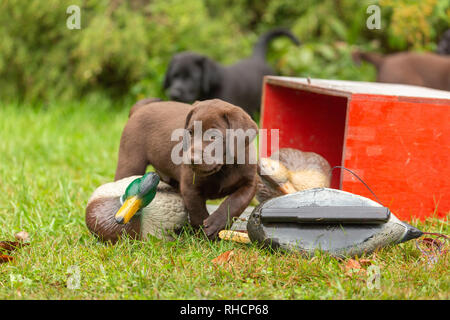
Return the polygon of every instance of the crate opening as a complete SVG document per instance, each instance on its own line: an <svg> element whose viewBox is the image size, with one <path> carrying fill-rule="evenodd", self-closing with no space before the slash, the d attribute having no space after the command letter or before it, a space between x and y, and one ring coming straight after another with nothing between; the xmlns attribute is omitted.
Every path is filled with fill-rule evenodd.
<svg viewBox="0 0 450 320"><path fill-rule="evenodd" d="M262 139L262 146L267 146L268 155L276 151L271 149L270 129L279 129L279 148L289 147L299 149L303 151L318 153L326 159L331 166L343 165L344 138L346 125L348 98L344 96L338 96L322 93L317 93L291 88L267 84L265 88L261 123L261 127L268 129L267 139ZM333 175L331 187L340 189L342 185L342 172L336 171ZM264 108L264 105L270 105L272 108Z"/></svg>

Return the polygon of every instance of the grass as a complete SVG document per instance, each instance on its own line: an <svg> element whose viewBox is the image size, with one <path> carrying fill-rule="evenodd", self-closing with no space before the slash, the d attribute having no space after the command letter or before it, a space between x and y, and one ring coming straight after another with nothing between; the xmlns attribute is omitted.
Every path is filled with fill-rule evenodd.
<svg viewBox="0 0 450 320"><path fill-rule="evenodd" d="M13 262L0 264L0 299L253 299L449 299L448 255L442 256L436 264L430 266L411 242L384 249L368 257L381 271L380 288L370 290L366 284L367 275L360 273L349 276L343 271L344 263L323 254L309 261L298 256L271 252L256 247L227 242L208 242L189 233L183 233L177 241L165 243L155 239L144 242L125 240L115 245L106 245L98 242L88 231L84 223L84 208L91 193L98 185L113 180L120 134L127 118L128 108L121 110L100 102L91 101L62 105L56 104L41 108L0 104L0 240L13 240L16 232L26 230L31 236L31 245L11 254L16 258ZM431 218L425 222L413 224L426 231L449 233L448 221ZM217 266L210 261L225 251L233 249L234 253L230 265ZM78 289L67 288L77 283L77 269L80 276Z"/></svg>

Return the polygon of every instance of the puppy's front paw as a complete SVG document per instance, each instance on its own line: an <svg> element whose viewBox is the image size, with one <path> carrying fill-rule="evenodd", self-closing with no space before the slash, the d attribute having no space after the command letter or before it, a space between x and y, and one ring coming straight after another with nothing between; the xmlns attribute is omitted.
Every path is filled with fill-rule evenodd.
<svg viewBox="0 0 450 320"><path fill-rule="evenodd" d="M226 221L220 221L223 219L217 219L217 217L214 217L210 216L210 217L204 220L203 224L204 228L203 229L207 237L211 240L216 239L218 235L219 232L224 229L226 225Z"/></svg>

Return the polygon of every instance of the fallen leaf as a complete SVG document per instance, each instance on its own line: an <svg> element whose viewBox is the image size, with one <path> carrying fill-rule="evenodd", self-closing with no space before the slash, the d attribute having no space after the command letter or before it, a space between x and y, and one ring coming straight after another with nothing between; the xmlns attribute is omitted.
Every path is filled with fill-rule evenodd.
<svg viewBox="0 0 450 320"><path fill-rule="evenodd" d="M358 261L360 265L364 267L366 266L370 266L372 263L372 261L368 259L361 259Z"/></svg>
<svg viewBox="0 0 450 320"><path fill-rule="evenodd" d="M21 231L15 234L15 239L19 241L26 242L28 242L30 239L29 234L25 231Z"/></svg>
<svg viewBox="0 0 450 320"><path fill-rule="evenodd" d="M355 274L362 274L366 272L366 270L362 269L361 265L358 261L353 259L349 259L346 264L344 268L345 268L345 274L350 277L351 277Z"/></svg>
<svg viewBox="0 0 450 320"><path fill-rule="evenodd" d="M29 244L17 241L0 241L0 251L10 252L27 245Z"/></svg>
<svg viewBox="0 0 450 320"><path fill-rule="evenodd" d="M213 259L212 258L212 263L216 264L222 264L227 262L230 261L230 260L234 253L234 250L230 250L221 254L217 257Z"/></svg>
<svg viewBox="0 0 450 320"><path fill-rule="evenodd" d="M0 263L4 263L12 261L14 258L12 256L4 255L0 255Z"/></svg>
<svg viewBox="0 0 450 320"><path fill-rule="evenodd" d="M361 265L360 264L357 260L351 259L349 259L346 264L345 267L346 270L355 269L361 269Z"/></svg>

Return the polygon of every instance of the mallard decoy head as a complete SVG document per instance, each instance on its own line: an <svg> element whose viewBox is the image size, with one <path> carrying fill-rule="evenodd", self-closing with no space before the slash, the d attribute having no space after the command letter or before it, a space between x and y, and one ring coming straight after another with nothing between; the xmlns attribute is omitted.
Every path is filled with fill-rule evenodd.
<svg viewBox="0 0 450 320"><path fill-rule="evenodd" d="M120 224L125 224L129 222L133 216L140 212L142 208L146 207L154 198L156 194L156 190L160 180L159 176L153 172L149 172L142 177L134 180L130 183L125 192L121 198L122 205L118 212L116 213L115 218L116 222Z"/></svg>
<svg viewBox="0 0 450 320"><path fill-rule="evenodd" d="M187 221L187 212L180 194L173 187L160 181L159 177L156 173L150 172L143 176L133 176L103 185L96 189L88 202L86 209L86 225L91 232L103 241L116 242L122 234L138 239L145 239L149 234L161 239L172 240L174 231L180 229Z"/></svg>

